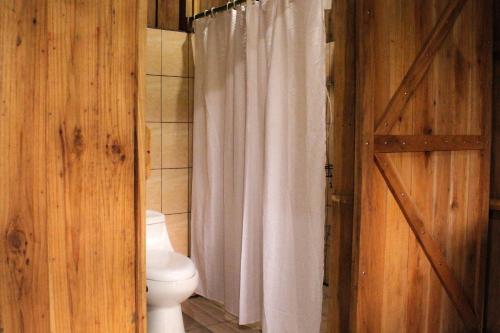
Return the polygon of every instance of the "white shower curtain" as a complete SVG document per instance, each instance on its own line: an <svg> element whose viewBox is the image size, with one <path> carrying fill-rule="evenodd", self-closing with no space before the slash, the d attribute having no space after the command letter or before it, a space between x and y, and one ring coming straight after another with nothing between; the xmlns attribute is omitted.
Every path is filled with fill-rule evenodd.
<svg viewBox="0 0 500 333"><path fill-rule="evenodd" d="M264 332L319 333L321 317L322 296L325 195L325 83L323 14L320 0L262 0L209 18L197 20L195 24L196 61L195 80L191 241L191 254L200 274L199 294L222 303L226 309L239 317L240 325L261 321Z"/></svg>

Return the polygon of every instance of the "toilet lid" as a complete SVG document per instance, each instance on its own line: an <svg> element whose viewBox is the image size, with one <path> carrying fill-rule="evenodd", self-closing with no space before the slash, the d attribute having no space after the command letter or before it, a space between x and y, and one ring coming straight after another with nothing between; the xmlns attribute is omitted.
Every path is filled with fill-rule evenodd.
<svg viewBox="0 0 500 333"><path fill-rule="evenodd" d="M163 250L147 250L146 267L146 274L147 280L152 280L156 281L169 282L184 280L191 278L195 275L195 267L192 261L187 257L179 253Z"/></svg>

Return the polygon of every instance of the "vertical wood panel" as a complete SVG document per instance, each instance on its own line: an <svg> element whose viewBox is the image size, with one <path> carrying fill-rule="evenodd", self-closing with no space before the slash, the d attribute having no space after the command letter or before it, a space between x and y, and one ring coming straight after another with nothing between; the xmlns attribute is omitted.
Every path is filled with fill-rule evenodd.
<svg viewBox="0 0 500 333"><path fill-rule="evenodd" d="M487 304L486 323L486 332L490 333L499 332L500 328L500 271L498 263L500 259L500 216L496 216L491 219L490 232L489 267L488 276L487 299L486 306Z"/></svg>
<svg viewBox="0 0 500 333"><path fill-rule="evenodd" d="M188 27L186 18L193 15L193 9L195 0L147 0L148 4L147 13L147 26L150 28L169 30L177 30L186 31Z"/></svg>
<svg viewBox="0 0 500 333"><path fill-rule="evenodd" d="M157 28L165 30L179 30L180 2L179 0L157 0Z"/></svg>
<svg viewBox="0 0 500 333"><path fill-rule="evenodd" d="M147 0L147 27L150 28L156 28L157 26L157 0Z"/></svg>
<svg viewBox="0 0 500 333"><path fill-rule="evenodd" d="M399 86L447 4L441 1L428 0L424 1L364 0L359 3L357 12L358 64L358 152L357 181L359 193L356 202L355 235L357 255L354 259L357 264L354 280L358 281L355 318L355 328L360 331L435 332L462 332L466 330L457 312L415 240L414 235L408 233L406 222L385 185L373 169L373 152L372 147L374 119L378 120ZM424 224L438 244L454 274L463 288L478 317L482 317L484 293L484 271L486 224L487 215L484 204L487 197L490 159L488 149L481 151L440 152L391 154L391 158L402 180L425 220ZM488 48L490 35L489 0L467 1L442 46L438 50L425 76L405 105L390 133L413 135L448 134L489 135L489 85L491 81L491 63Z"/></svg>
<svg viewBox="0 0 500 333"><path fill-rule="evenodd" d="M149 170L147 164L147 141L145 129L145 111L146 105L145 101L146 93L146 48L147 28L146 30L147 12L146 2L142 0L136 1L137 14L136 12L137 25L135 29L136 45L136 69L135 73L136 87L137 91L134 112L135 127L134 131L135 147L134 151L135 181L134 185L135 197L134 201L135 207L135 214L134 218L135 228L135 302L136 309L132 321L136 321L135 333L147 333L147 325L146 264L146 227L145 223L146 215L146 180Z"/></svg>
<svg viewBox="0 0 500 333"><path fill-rule="evenodd" d="M225 0L194 0L194 5L195 13L197 13L203 11L208 10L213 7L217 7L225 5L228 2Z"/></svg>
<svg viewBox="0 0 500 333"><path fill-rule="evenodd" d="M355 57L354 52L355 44L355 1L349 0L334 1L334 8L330 12L329 20L336 34L334 51L331 60L333 64L330 75L334 82L333 93L329 92L332 99L333 125L330 133L333 144L331 157L334 168L333 177L333 189L327 192L340 199L333 203L331 218L332 232L333 238L328 246L327 266L329 270L328 327L328 332L348 332L349 324L351 293L351 270L353 223L354 165L355 123ZM328 197L331 203L332 198Z"/></svg>
<svg viewBox="0 0 500 333"><path fill-rule="evenodd" d="M361 332L372 331L381 331L382 289L384 273L383 256L385 252L385 231L386 227L385 208L387 197L383 179L374 169L373 158L373 144L374 124L376 117L376 112L381 113L382 109L381 103L375 100L382 97L381 93L387 94L387 82L386 78L377 77L378 68L376 60L379 54L367 50L375 50L376 43L377 25L374 25L375 19L374 11L376 7L374 1L363 1L356 4L357 16L356 20L357 54L356 66L357 74L357 85L356 104L357 116L356 123L357 139L356 143L357 157L356 182L354 243L355 251L354 285L356 289L351 307L352 330ZM378 97L374 91L380 91ZM377 52L381 52L380 48L376 48ZM379 105L378 110L373 107Z"/></svg>
<svg viewBox="0 0 500 333"><path fill-rule="evenodd" d="M490 215L489 254L488 281L486 307L486 332L496 332L500 331L500 267L498 264L500 261L500 213L497 211L491 211ZM495 1L493 18L494 26L494 50L493 95L493 123L492 132L493 136L492 141L492 165L491 170L492 174L491 183L491 198L500 199L500 2Z"/></svg>
<svg viewBox="0 0 500 333"><path fill-rule="evenodd" d="M49 274L47 267L47 244L46 219L47 214L46 165L46 136L47 122L45 108L47 89L47 60L44 56L47 52L47 5L45 1L3 1L0 5L0 150L3 160L0 165L0 243L0 332L49 332L49 294L48 290Z"/></svg>
<svg viewBox="0 0 500 333"><path fill-rule="evenodd" d="M141 331L145 305L144 291L140 291L143 261L136 259L142 241L135 236L139 235L143 220L136 204L136 192L140 182L135 176L137 143L135 127L141 112L138 102L139 30L145 28L145 11L140 1L96 1L82 2L5 1L0 4L0 95L1 137L0 150L9 162L1 165L0 182L4 189L0 214L1 242L0 331L11 332L127 332ZM142 11L144 20L136 21Z"/></svg>

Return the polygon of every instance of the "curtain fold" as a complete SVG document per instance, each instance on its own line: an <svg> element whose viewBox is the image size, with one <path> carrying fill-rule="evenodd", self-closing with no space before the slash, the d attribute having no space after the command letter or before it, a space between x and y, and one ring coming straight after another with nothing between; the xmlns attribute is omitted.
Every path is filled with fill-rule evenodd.
<svg viewBox="0 0 500 333"><path fill-rule="evenodd" d="M191 254L200 274L199 294L222 303L228 311L238 316L241 325L261 321L264 332L319 332L321 318L325 198L325 88L323 15L320 1L296 0L263 0L219 14L215 17L195 21L195 79L191 237Z"/></svg>

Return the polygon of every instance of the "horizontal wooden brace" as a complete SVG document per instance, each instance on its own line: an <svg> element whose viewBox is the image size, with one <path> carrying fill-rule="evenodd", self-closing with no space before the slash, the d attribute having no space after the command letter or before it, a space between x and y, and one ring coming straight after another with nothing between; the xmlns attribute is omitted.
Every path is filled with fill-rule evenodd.
<svg viewBox="0 0 500 333"><path fill-rule="evenodd" d="M500 211L500 199L493 199L493 197L490 201L490 210L493 211Z"/></svg>
<svg viewBox="0 0 500 333"><path fill-rule="evenodd" d="M477 150L485 149L485 137L478 135L375 135L375 152L385 153L408 152L419 152L442 151Z"/></svg>

